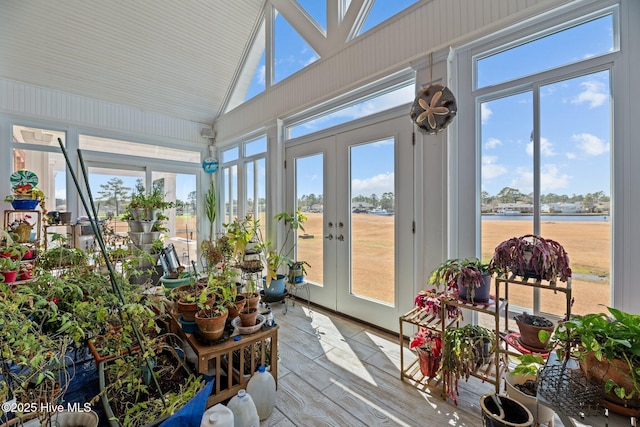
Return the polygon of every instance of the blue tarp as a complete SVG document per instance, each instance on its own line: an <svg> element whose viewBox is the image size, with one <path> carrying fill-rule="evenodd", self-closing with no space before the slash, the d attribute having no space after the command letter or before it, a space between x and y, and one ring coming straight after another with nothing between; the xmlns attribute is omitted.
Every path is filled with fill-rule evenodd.
<svg viewBox="0 0 640 427"><path fill-rule="evenodd" d="M212 379L198 393L177 412L160 425L160 427L199 427L201 423L201 420L206 408L207 399L211 394L214 381Z"/></svg>

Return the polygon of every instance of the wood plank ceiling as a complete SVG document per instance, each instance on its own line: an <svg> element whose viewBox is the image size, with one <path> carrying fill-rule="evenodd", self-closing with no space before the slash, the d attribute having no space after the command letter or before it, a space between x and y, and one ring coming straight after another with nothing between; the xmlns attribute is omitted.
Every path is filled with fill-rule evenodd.
<svg viewBox="0 0 640 427"><path fill-rule="evenodd" d="M252 36L263 14L264 0L54 0L0 0L0 77L136 108L196 122L210 124L223 113L251 42Z"/></svg>

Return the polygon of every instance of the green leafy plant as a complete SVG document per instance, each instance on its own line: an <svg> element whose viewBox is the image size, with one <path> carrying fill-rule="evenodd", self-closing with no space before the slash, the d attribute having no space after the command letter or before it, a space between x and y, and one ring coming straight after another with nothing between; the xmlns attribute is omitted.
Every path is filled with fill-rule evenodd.
<svg viewBox="0 0 640 427"><path fill-rule="evenodd" d="M551 337L552 344L557 347L557 355L560 360L564 350L584 362L591 354L598 361L609 361L611 370L617 372L628 385L624 386L609 378L604 384L605 393L613 392L621 400L640 399L640 315L627 313L618 309L607 307L611 317L604 313L593 313L582 315L577 315L557 325ZM546 331L540 331L540 339L548 339L550 333Z"/></svg>
<svg viewBox="0 0 640 427"><path fill-rule="evenodd" d="M486 362L488 355L494 352L496 343L495 334L490 330L481 326L469 324L459 328L448 328L443 335L442 366L442 370L446 385L445 390L446 395L452 398L457 405L458 385L459 379L464 378L466 381L472 373L476 372L477 368Z"/></svg>
<svg viewBox="0 0 640 427"><path fill-rule="evenodd" d="M468 299L474 300L476 288L482 286L484 282L483 276L492 274L494 270L489 263L484 263L476 258L468 258L464 259L450 259L440 264L437 268L433 270L429 278L428 283L439 288L443 285L446 287L446 291L453 292L459 291L461 286L466 287Z"/></svg>
<svg viewBox="0 0 640 427"><path fill-rule="evenodd" d="M295 241L293 244L288 241L292 238L295 238L295 233L299 230L305 231L303 225L307 218L302 212L301 209L297 209L295 213L282 212L274 216L274 221L283 221L286 228L285 238L281 247L277 250L273 249L271 242L262 240L259 246L263 252L266 260L266 266L267 270L266 279L266 286L269 287L272 280L276 280L281 266L286 265L290 266L294 263L300 263L305 261L297 261L289 257L295 250Z"/></svg>

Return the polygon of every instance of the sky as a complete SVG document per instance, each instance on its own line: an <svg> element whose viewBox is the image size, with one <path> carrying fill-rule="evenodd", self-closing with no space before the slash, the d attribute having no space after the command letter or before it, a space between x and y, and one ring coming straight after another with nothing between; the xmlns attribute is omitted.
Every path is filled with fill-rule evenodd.
<svg viewBox="0 0 640 427"><path fill-rule="evenodd" d="M609 72L604 71L544 85L540 89L541 192L569 195L601 192L610 196L610 101ZM527 91L510 96L488 100L481 105L481 156L482 190L494 195L507 186L516 188L526 194L533 192L533 92ZM485 87L546 70L610 51L613 45L612 17L605 17L482 59L478 64L478 86ZM380 161L394 158L389 144L385 147L374 144L356 150L361 159L352 162L352 196L393 191L393 161ZM319 58L281 15L276 19L275 68L276 82ZM412 102L415 95L413 86L392 95L363 103L301 125L292 131L292 138L352 120L394 106ZM322 194L322 170L319 155L299 160L298 194ZM411 5L415 1L391 2L377 0L361 33ZM325 2L314 0L297 0L322 27L326 29ZM264 57L248 93L247 100L264 89Z"/></svg>

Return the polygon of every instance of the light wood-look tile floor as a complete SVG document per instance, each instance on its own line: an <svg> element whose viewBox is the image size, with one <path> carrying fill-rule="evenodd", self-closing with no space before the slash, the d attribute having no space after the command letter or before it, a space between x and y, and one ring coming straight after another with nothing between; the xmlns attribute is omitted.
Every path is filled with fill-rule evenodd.
<svg viewBox="0 0 640 427"><path fill-rule="evenodd" d="M458 406L442 398L439 391L425 393L400 380L400 349L398 336L384 333L353 321L312 306L310 312L305 304L298 301L294 307L289 301L286 315L278 304L273 309L279 326L279 345L278 386L274 413L260 426L367 426L482 426L478 398L484 393L491 392L495 387L474 378L461 384ZM405 355L411 361L413 356L407 348Z"/></svg>

